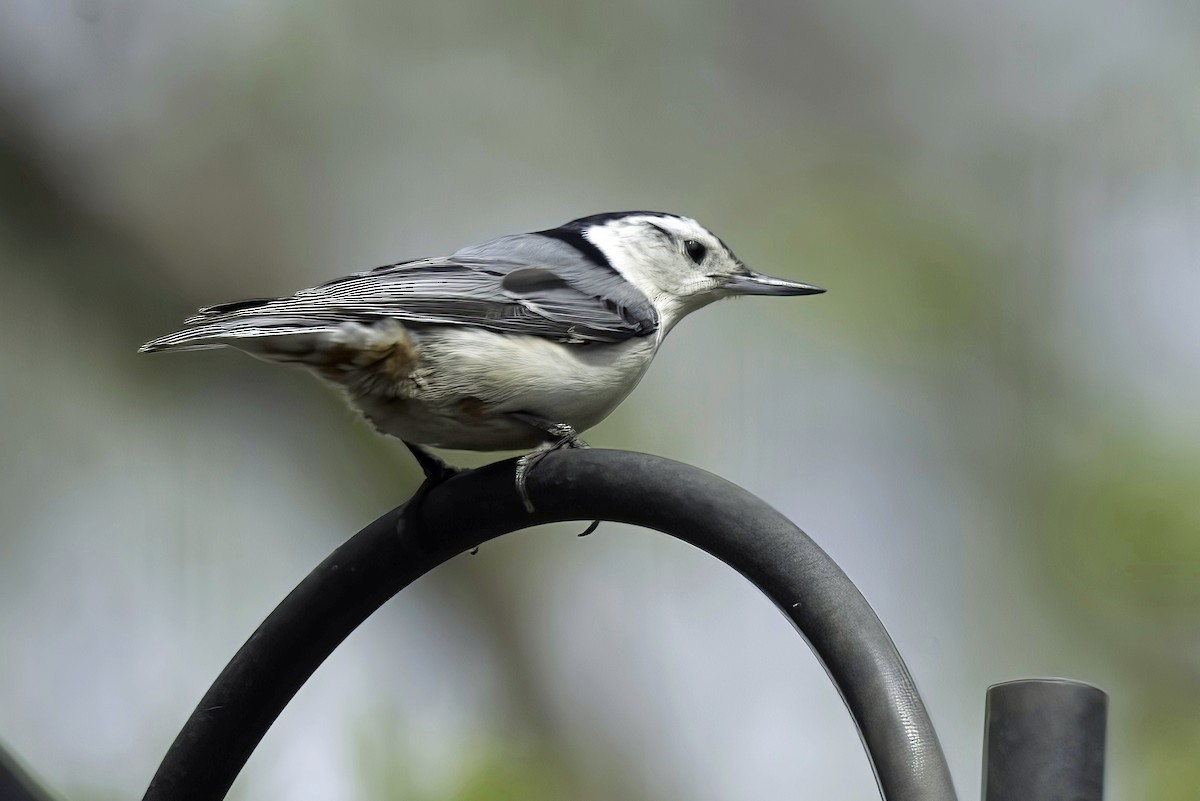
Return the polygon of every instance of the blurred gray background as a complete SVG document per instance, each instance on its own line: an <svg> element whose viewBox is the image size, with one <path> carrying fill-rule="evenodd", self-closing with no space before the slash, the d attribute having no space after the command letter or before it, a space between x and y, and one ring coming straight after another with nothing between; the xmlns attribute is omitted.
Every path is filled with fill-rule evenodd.
<svg viewBox="0 0 1200 801"><path fill-rule="evenodd" d="M144 357L134 350L205 303L290 291L325 278L605 210L656 208L697 216L757 269L827 286L825 297L721 304L691 318L671 336L642 387L588 440L682 459L728 477L783 509L838 559L887 623L926 697L964 800L978 797L984 689L1022 675L1072 675L1111 691L1110 797L1194 800L1200 776L1200 171L1200 7L1176 0L956 3L949 0L557 2L407 4L111 0L7 0L0 13L0 741L70 800L138 798L175 733L218 670L280 598L338 542L411 493L419 476L400 443L377 437L316 380L227 351ZM702 554L659 535L608 524L584 541L573 526L517 533L447 565L394 600L345 643L289 706L235 785L235 799L875 799L868 763L833 687L785 619L741 579Z"/></svg>

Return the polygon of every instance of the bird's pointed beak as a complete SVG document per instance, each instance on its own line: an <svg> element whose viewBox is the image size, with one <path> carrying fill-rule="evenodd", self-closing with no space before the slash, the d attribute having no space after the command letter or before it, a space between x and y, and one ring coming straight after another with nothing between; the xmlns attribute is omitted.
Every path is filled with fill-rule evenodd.
<svg viewBox="0 0 1200 801"><path fill-rule="evenodd" d="M808 295L825 293L826 289L813 285L769 276L751 271L746 273L732 276L725 284L725 289L737 295L752 295L785 296Z"/></svg>

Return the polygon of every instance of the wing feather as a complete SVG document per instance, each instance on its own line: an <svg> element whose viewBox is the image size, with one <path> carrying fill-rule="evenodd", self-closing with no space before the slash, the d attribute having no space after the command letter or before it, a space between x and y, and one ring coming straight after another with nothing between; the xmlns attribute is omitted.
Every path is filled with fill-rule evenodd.
<svg viewBox="0 0 1200 801"><path fill-rule="evenodd" d="M450 257L406 262L345 276L282 298L241 301L208 307L186 321L184 329L146 344L144 350L192 346L227 338L274 336L328 330L346 322L365 322L389 318L416 325L460 325L545 337L568 343L617 342L653 333L659 326L658 316L650 301L605 264L596 264L568 246L534 233L503 238L458 252Z"/></svg>

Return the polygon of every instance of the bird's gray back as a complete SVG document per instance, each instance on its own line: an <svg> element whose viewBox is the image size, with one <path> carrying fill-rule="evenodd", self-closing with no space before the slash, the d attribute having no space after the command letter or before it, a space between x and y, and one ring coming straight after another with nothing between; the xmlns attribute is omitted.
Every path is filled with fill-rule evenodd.
<svg viewBox="0 0 1200 801"><path fill-rule="evenodd" d="M204 309L187 321L184 329L147 344L146 350L188 346L231 338L275 336L327 326L392 319L414 324L467 326L543 337L566 343L619 342L657 332L660 318L650 300L609 266L568 243L542 234L519 234L463 248L451 256L394 264L342 277L283 298L267 298L223 304Z"/></svg>
<svg viewBox="0 0 1200 801"><path fill-rule="evenodd" d="M552 236L550 231L506 236L460 249L450 258L477 258L542 267L566 285L560 291L568 302L578 303L580 299L569 296L581 295L592 299L618 314L637 330L634 335L648 334L657 330L659 321L657 313L651 301L606 261L598 249L587 247L581 236L579 245Z"/></svg>

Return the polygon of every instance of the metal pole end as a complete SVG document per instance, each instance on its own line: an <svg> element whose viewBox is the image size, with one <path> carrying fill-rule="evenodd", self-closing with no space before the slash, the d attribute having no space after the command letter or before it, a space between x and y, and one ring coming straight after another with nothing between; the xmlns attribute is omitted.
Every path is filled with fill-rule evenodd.
<svg viewBox="0 0 1200 801"><path fill-rule="evenodd" d="M983 801L1051 801L1055 799L1071 799L1075 801L1102 801L1108 695L1097 686L1065 678L1040 678L1009 681L988 687L986 701L983 780Z"/></svg>

